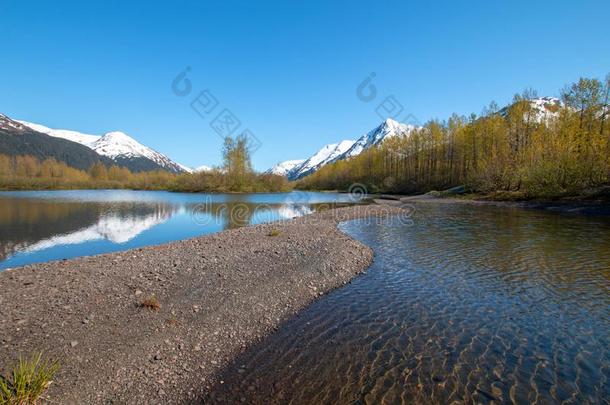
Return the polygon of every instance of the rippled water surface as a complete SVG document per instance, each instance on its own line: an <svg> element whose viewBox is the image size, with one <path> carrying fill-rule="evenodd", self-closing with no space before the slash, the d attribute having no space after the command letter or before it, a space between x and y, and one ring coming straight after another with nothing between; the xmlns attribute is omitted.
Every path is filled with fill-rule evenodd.
<svg viewBox="0 0 610 405"><path fill-rule="evenodd" d="M0 269L34 263L111 252L183 239L245 225L291 218L337 205L355 203L347 194L306 192L241 194L193 194L161 192L117 190L76 190L72 191L48 191L0 192Z"/></svg>
<svg viewBox="0 0 610 405"><path fill-rule="evenodd" d="M209 402L374 404L381 403L511 403L522 404L537 403L608 404L610 399L610 223L604 218L568 216L534 211L488 207L436 205L418 206L412 225L378 224L360 220L343 224L341 229L375 249L375 262L366 274L319 300L265 341L243 355L222 375L223 383L216 386Z"/></svg>

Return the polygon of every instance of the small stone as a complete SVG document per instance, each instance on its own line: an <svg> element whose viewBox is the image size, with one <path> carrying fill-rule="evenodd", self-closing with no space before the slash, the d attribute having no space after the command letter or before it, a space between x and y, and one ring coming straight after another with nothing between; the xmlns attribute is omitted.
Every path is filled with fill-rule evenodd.
<svg viewBox="0 0 610 405"><path fill-rule="evenodd" d="M136 297L137 296L138 296L142 294L144 292L140 291L142 290L136 289L134 293Z"/></svg>
<svg viewBox="0 0 610 405"><path fill-rule="evenodd" d="M71 341L70 344L71 347L74 347L78 345L78 341L74 340L75 341Z"/></svg>

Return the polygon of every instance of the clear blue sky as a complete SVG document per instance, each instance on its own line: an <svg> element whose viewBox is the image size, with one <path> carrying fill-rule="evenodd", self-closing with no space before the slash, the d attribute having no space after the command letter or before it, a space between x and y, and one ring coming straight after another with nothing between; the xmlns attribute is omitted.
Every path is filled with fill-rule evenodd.
<svg viewBox="0 0 610 405"><path fill-rule="evenodd" d="M527 86L538 90L540 95L557 95L560 87L583 76L602 78L610 69L610 1L525 1L411 2L305 1L301 2L167 1L54 1L0 0L2 48L0 63L0 112L19 119L97 134L119 129L179 162L191 166L220 163L221 138L208 126L212 117L200 118L188 104L203 89L209 89L220 103L214 113L228 107L263 144L253 157L256 169L265 169L277 161L307 157L326 143L357 137L379 123L375 104L391 94L419 121L479 111L493 99L502 105ZM170 90L173 79L188 65L193 90L189 96L179 97ZM378 97L368 104L356 97L356 87L373 71Z"/></svg>

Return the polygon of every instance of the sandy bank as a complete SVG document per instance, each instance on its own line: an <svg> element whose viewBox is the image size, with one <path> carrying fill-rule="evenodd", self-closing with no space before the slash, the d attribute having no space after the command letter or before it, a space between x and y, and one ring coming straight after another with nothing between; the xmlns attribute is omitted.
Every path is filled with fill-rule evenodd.
<svg viewBox="0 0 610 405"><path fill-rule="evenodd" d="M71 260L32 265L0 272L0 367L2 371L20 355L41 351L61 360L62 368L48 394L54 403L183 403L200 397L213 380L215 373L249 345L271 332L282 322L322 294L342 285L367 268L373 257L370 249L345 235L336 228L337 222L365 216L384 216L400 212L400 208L372 205L338 209L285 222L230 230L217 234L158 246ZM141 308L140 303L149 295L154 295L162 307L157 311ZM270 231L278 229L280 235L270 236Z"/></svg>

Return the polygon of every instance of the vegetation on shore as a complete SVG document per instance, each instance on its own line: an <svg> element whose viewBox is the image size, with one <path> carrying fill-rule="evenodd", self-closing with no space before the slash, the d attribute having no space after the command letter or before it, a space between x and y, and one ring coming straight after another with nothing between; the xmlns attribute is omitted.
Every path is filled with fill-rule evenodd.
<svg viewBox="0 0 610 405"><path fill-rule="evenodd" d="M155 295L152 295L147 297L140 303L140 307L143 308L153 311L158 311L161 307L160 303Z"/></svg>
<svg viewBox="0 0 610 405"><path fill-rule="evenodd" d="M42 352L27 359L20 358L18 364L13 367L11 374L7 377L0 377L0 405L24 405L35 404L40 398L52 382L54 376L59 369L59 362L53 361L43 360Z"/></svg>
<svg viewBox="0 0 610 405"><path fill-rule="evenodd" d="M610 74L603 84L600 80L582 78L577 82L565 87L561 93L562 106L550 103L545 107L553 114L541 119L534 106L528 101L536 96L531 89L515 96L513 105L500 111L495 103L491 103L481 117L473 115L466 117L454 115L445 121L431 120L421 128L406 136L391 138L351 159L329 165L299 181L297 187L303 189L325 189L348 190L353 183L361 183L371 192L410 194L447 189L460 185L466 185L466 191L490 195L501 195L505 198L551 198L581 194L586 190L608 184L610 173L610 126L608 122L608 100L610 85Z"/></svg>
<svg viewBox="0 0 610 405"><path fill-rule="evenodd" d="M116 166L107 167L101 163L96 163L87 171L76 169L54 159L41 160L32 156L14 156L0 155L0 189L5 190L89 189L120 189L163 190L189 192L263 192L286 191L290 189L288 182L283 176L255 173L251 165L249 148L246 137L226 138L223 150L224 166L207 172L175 174L160 170L156 171L134 173L125 168Z"/></svg>

